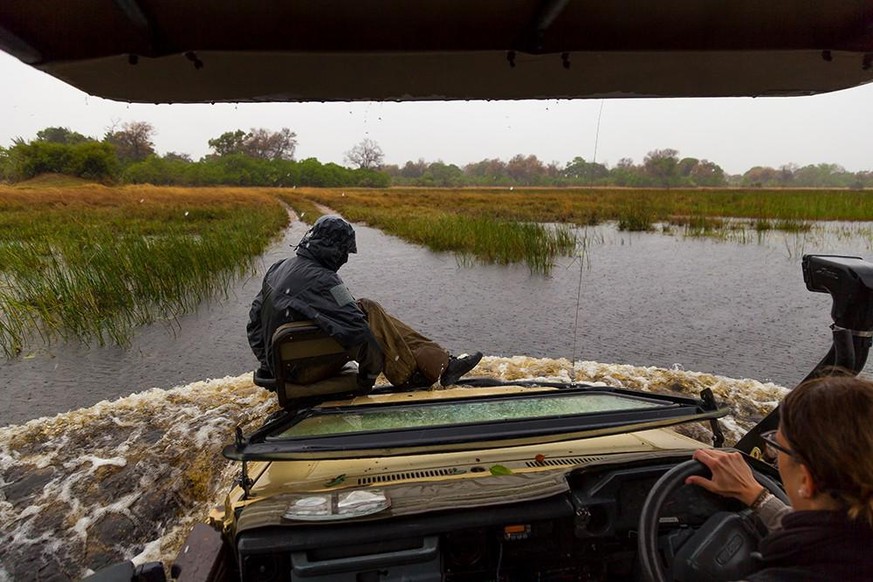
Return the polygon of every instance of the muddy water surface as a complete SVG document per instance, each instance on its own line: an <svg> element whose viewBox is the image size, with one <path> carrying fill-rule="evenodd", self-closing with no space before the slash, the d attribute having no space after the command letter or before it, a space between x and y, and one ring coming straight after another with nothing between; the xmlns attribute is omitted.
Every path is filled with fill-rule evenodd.
<svg viewBox="0 0 873 582"><path fill-rule="evenodd" d="M607 226L580 232L589 242L586 258L562 259L549 277L531 275L525 267L466 266L452 255L431 253L362 226L357 228L359 254L340 272L356 295L375 297L397 314L456 352L478 349L488 354L473 374L507 379L532 378L591 381L632 388L695 394L707 386L733 410L722 422L730 443L737 439L819 360L829 346L830 298L804 290L799 261L803 251L870 255L869 237L858 231L846 235L833 224L829 234L788 235L773 233L747 244L650 233L620 233ZM306 228L298 224L261 262L254 277L239 281L227 296L170 325L155 325L139 331L129 349L56 346L32 351L0 368L0 580L72 580L120 559L172 560L192 522L200 520L228 487L237 469L219 456L237 424L250 429L276 407L273 395L252 385L248 376L255 363L243 336L248 307L268 264L287 253ZM706 442L709 435L692 426L690 435Z"/></svg>
<svg viewBox="0 0 873 582"><path fill-rule="evenodd" d="M430 252L363 226L357 226L359 252L339 271L354 294L380 300L387 308L455 352L478 350L493 356L518 355L666 367L767 380L789 386L801 379L829 348L830 297L806 291L800 267L800 254L815 252L846 253L869 257L869 236L834 235L836 225L831 225L830 233L787 234L774 232L746 244L655 233L622 233L607 225L581 232L588 244L586 259L561 259L549 277L532 275L525 266L466 266L455 255ZM205 379L239 375L256 367L244 337L247 313L264 271L273 261L287 255L306 229L298 222L258 264L255 275L237 282L226 296L201 306L198 312L174 322L159 323L139 330L128 348L60 345L34 349L15 360L0 362L0 426L62 412L155 387L166 388Z"/></svg>

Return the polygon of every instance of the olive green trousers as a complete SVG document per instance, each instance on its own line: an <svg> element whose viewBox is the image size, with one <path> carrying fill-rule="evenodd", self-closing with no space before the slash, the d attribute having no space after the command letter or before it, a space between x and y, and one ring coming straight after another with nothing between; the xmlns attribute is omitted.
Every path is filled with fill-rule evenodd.
<svg viewBox="0 0 873 582"><path fill-rule="evenodd" d="M383 373L392 385L402 386L411 380L415 371L419 371L423 377L432 383L437 382L449 362L449 353L434 341L426 337L395 317L386 312L380 304L363 297L356 302L367 317L370 329L381 347L385 357Z"/></svg>

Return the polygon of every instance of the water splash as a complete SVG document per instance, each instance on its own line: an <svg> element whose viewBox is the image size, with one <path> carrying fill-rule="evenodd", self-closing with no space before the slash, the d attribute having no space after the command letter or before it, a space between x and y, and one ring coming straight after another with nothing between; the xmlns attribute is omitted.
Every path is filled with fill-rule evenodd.
<svg viewBox="0 0 873 582"><path fill-rule="evenodd" d="M34 579L77 579L112 562L133 558L136 563L156 560L173 561L193 523L204 520L210 508L220 501L239 468L221 458L220 449L231 441L235 425L250 431L277 407L273 394L253 385L249 374L195 383L167 390L154 389L95 406L0 429L0 581ZM520 356L511 358L485 357L471 375L511 380L530 379L597 382L641 390L695 395L704 388L711 388L718 400L731 406L733 415L721 421L729 443L733 443L784 395L785 389L776 385L692 372L581 361L574 364L565 359L538 359ZM705 426L682 427L685 434L710 443Z"/></svg>
<svg viewBox="0 0 873 582"><path fill-rule="evenodd" d="M92 407L0 429L0 565L0 579L74 579L118 560L138 556L144 561L174 555L185 534L179 528L205 515L212 501L229 481L218 479L228 466L219 451L229 441L235 425L251 426L275 407L269 393L252 385L246 376L190 384L170 390L154 389L111 402L103 401Z"/></svg>

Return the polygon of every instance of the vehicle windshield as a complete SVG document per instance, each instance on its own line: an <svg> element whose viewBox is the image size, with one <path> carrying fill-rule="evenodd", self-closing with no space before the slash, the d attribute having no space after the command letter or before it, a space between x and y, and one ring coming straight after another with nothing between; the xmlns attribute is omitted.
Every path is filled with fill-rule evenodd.
<svg viewBox="0 0 873 582"><path fill-rule="evenodd" d="M378 431L453 425L475 424L505 420L535 419L551 417L665 407L671 404L653 400L622 395L595 392L580 394L539 394L522 398L479 401L423 402L357 410L344 409L340 412L327 410L316 410L310 415L275 436L282 438L288 438L319 435L330 435L368 431Z"/></svg>
<svg viewBox="0 0 873 582"><path fill-rule="evenodd" d="M279 416L246 439L224 448L223 455L233 460L268 460L348 458L495 448L501 446L574 440L700 421L724 416L729 409L711 406L700 400L664 394L642 394L615 388L577 384L570 388L527 391L441 398L425 397L401 401L394 400L336 405L326 404ZM506 386L517 391L519 386Z"/></svg>

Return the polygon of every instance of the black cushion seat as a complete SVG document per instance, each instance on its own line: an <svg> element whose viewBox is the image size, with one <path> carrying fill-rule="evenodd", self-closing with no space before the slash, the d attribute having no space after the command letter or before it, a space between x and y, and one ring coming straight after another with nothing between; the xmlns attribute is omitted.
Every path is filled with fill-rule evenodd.
<svg viewBox="0 0 873 582"><path fill-rule="evenodd" d="M302 320L285 324L279 327L273 335L271 347L273 362L273 369L276 373L275 388L281 405L285 408L294 408L297 401L303 399L310 400L321 397L346 395L356 391L358 366L346 349L333 338L310 320Z"/></svg>

